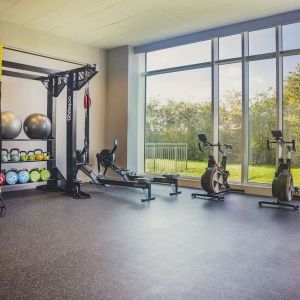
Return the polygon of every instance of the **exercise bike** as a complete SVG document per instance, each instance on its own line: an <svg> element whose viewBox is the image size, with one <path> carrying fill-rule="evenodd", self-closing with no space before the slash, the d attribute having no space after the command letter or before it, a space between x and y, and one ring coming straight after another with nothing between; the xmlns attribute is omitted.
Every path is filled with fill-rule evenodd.
<svg viewBox="0 0 300 300"><path fill-rule="evenodd" d="M295 210L299 209L298 205L287 203L291 201L294 195L298 190L294 187L293 182L293 177L291 171L291 164L292 162L291 157L293 152L296 151L295 146L295 140L289 141L284 141L282 133L280 130L273 130L272 133L274 140L272 141L267 140L267 146L269 150L271 144L279 144L279 155L278 166L272 184L272 196L278 199L276 202L268 201L259 201L259 206L268 205L293 208ZM287 150L287 155L285 155L285 150Z"/></svg>
<svg viewBox="0 0 300 300"><path fill-rule="evenodd" d="M232 144L221 144L219 143L215 144L209 143L205 134L198 134L199 141L198 145L200 152L203 152L202 147L211 147L211 150L218 146L218 150L223 156L220 164L217 163L214 156L211 153L208 158L208 166L205 171L201 178L201 184L202 188L206 191L206 194L202 193L193 193L191 198L202 198L215 199L219 201L223 201L226 193L230 191L230 187L228 183L229 171L226 170L227 158L226 152L232 149Z"/></svg>

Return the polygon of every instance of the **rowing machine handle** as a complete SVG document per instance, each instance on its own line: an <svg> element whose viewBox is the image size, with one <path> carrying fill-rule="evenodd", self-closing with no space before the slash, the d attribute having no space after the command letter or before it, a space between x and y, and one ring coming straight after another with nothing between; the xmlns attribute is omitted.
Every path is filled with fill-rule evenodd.
<svg viewBox="0 0 300 300"><path fill-rule="evenodd" d="M118 146L118 140L116 139L114 139L114 146L111 152L112 155L116 150Z"/></svg>

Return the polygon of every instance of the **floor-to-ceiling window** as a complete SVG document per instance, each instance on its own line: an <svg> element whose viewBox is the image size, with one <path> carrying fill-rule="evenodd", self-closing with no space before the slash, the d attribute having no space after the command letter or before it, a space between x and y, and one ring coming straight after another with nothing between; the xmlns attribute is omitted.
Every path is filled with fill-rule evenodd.
<svg viewBox="0 0 300 300"><path fill-rule="evenodd" d="M219 65L219 139L220 143L232 144L232 150L228 151L227 155L228 157L228 164L227 168L229 171L231 180L237 181L241 181L242 144L243 139L242 136L242 69L241 63L235 63L231 64Z"/></svg>
<svg viewBox="0 0 300 300"><path fill-rule="evenodd" d="M296 23L294 24L290 24L283 26L282 31L283 50L292 50L294 55L285 55L283 58L283 130L285 138L289 140L295 139L296 143L296 151L293 156L293 161L292 170L295 184L300 187L300 114L300 52L295 49L300 49L300 23Z"/></svg>
<svg viewBox="0 0 300 300"><path fill-rule="evenodd" d="M288 140L296 140L296 149L299 151L296 151L293 157L293 169L294 183L300 187L300 120L300 55L296 55L283 58L284 89L283 112L284 112L283 127L285 138Z"/></svg>
<svg viewBox="0 0 300 300"><path fill-rule="evenodd" d="M272 129L276 129L276 63L275 59L269 59L267 60L263 60L253 61L249 63L249 161L248 159L249 169L248 178L249 182L264 183L271 183L274 177L275 165L275 159L276 147L274 147L269 150L267 147L267 140L271 138L270 134Z"/></svg>
<svg viewBox="0 0 300 300"><path fill-rule="evenodd" d="M211 116L211 68L190 70L150 76L147 82L147 89L146 148L146 158L145 163L147 172L156 172L160 173L177 171L184 175L191 176L201 174L205 168L205 164L201 160L200 154L197 144L197 134L201 132L205 133L211 138L212 127Z"/></svg>
<svg viewBox="0 0 300 300"><path fill-rule="evenodd" d="M296 148L300 149L299 127L300 117L300 22L222 37L211 40L150 52L146 56L146 116L145 145L145 171L159 173L175 171L187 176L200 176L205 169L208 152L200 153L197 144L197 133L206 133L210 141L233 144L233 149L228 154L228 167L231 181L254 184L270 184L274 176L277 146L267 150L267 140L272 138L271 129L282 129L285 139L296 139ZM296 185L300 185L300 156L297 151L293 161L293 169Z"/></svg>
<svg viewBox="0 0 300 300"><path fill-rule="evenodd" d="M153 73L147 77L146 106L145 165L146 172L162 173L169 172L178 172L183 175L190 176L199 176L204 170L206 166L203 160L204 155L199 150L197 144L197 134L203 132L207 134L208 138L212 137L211 86L211 67L200 65L196 67L193 65L202 63L211 60L211 43L210 42L198 43L186 46L173 48L171 52L165 50L149 53L147 61L147 70ZM168 68L168 71L154 71L160 68Z"/></svg>

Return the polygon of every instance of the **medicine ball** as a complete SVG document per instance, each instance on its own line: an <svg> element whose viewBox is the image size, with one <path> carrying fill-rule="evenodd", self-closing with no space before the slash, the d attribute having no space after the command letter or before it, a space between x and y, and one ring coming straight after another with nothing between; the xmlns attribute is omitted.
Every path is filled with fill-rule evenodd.
<svg viewBox="0 0 300 300"><path fill-rule="evenodd" d="M30 181L34 183L39 181L40 179L40 174L38 169L36 168L34 170L33 168L30 172L29 171Z"/></svg>
<svg viewBox="0 0 300 300"><path fill-rule="evenodd" d="M18 171L18 181L23 184L29 182L30 178L28 170L25 169L23 170Z"/></svg>
<svg viewBox="0 0 300 300"><path fill-rule="evenodd" d="M25 120L23 124L23 128L26 135L31 139L45 139L50 135L51 131L51 122L47 116L43 114L37 113L28 116Z"/></svg>
<svg viewBox="0 0 300 300"><path fill-rule="evenodd" d="M40 180L42 181L46 181L50 179L51 175L50 171L45 168L43 168L39 170L40 172Z"/></svg>
<svg viewBox="0 0 300 300"><path fill-rule="evenodd" d="M18 181L18 175L16 170L11 170L7 172L5 178L6 176L6 183L9 185L13 185L17 183Z"/></svg>
<svg viewBox="0 0 300 300"><path fill-rule="evenodd" d="M0 183L1 187L3 184L4 186L6 181L5 177L5 173L6 172L2 171L0 173Z"/></svg>
<svg viewBox="0 0 300 300"><path fill-rule="evenodd" d="M1 113L2 131L2 138L7 139L13 139L17 137L20 133L22 129L22 121L17 117L15 113L9 111L5 111Z"/></svg>

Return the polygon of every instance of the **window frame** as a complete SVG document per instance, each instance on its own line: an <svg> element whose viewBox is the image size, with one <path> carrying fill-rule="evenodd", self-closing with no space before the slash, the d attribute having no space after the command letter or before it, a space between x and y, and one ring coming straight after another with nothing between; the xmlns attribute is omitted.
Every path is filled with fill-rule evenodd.
<svg viewBox="0 0 300 300"><path fill-rule="evenodd" d="M241 185L270 185L268 184L260 184L248 182L249 152L249 71L249 62L275 58L276 60L276 125L279 130L283 130L283 56L300 55L300 48L289 50L283 50L282 26L292 24L298 22L293 22L274 26L265 27L261 29L275 28L275 43L276 47L275 51L266 53L249 55L249 32L255 30L241 32L241 44L242 42L241 56L227 59L219 59L219 37L215 37L211 39L211 49L212 53L210 62L179 66L170 68L147 71L142 74L145 78L145 88L147 91L147 79L149 76L173 72L211 67L212 85L211 101L212 113L212 131L213 142L216 143L219 138L219 116L218 112L219 108L219 65L230 64L238 62L242 62L242 113L243 129L242 158ZM147 67L147 51L145 54L145 67ZM145 90L144 104L146 105L147 98ZM278 151L276 151L276 164L278 160ZM217 158L217 149L215 149L215 154ZM194 179L198 177L185 177Z"/></svg>

